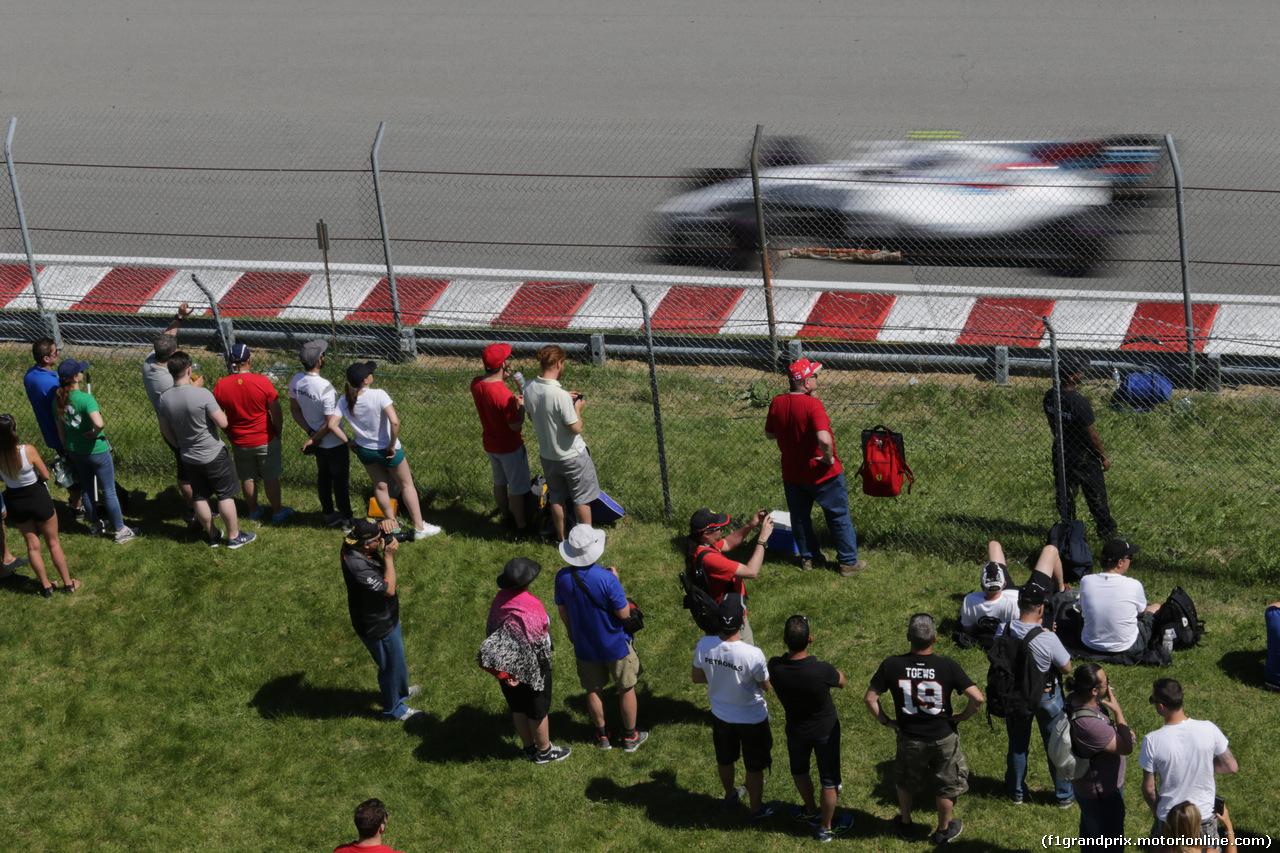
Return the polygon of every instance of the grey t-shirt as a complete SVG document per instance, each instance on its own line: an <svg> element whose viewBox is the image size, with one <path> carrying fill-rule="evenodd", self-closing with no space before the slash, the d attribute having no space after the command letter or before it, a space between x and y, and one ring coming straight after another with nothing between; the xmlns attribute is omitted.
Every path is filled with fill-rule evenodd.
<svg viewBox="0 0 1280 853"><path fill-rule="evenodd" d="M144 361L142 367L142 374L145 389L153 407L158 411L160 396L166 391L173 387L173 379L166 364L157 363L154 351Z"/></svg>
<svg viewBox="0 0 1280 853"><path fill-rule="evenodd" d="M157 408L158 415L169 420L178 441L182 460L194 464L207 464L213 461L224 447L210 418L211 413L221 411L212 393L206 389L188 385L173 386L161 395Z"/></svg>

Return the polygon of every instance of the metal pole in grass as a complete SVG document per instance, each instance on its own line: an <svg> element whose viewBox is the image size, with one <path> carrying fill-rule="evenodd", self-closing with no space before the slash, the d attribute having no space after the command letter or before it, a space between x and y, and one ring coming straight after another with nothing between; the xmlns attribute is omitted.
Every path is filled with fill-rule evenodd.
<svg viewBox="0 0 1280 853"><path fill-rule="evenodd" d="M1165 133L1165 141L1174 177L1180 256L1180 265L1184 307L1186 347L1190 373L1190 386L1195 389L1197 369L1189 278L1189 267L1187 233L1185 213L1185 199L1182 175L1172 135Z"/></svg>
<svg viewBox="0 0 1280 853"><path fill-rule="evenodd" d="M1061 398L1060 369L1060 361L1055 329L1046 315L1041 318L1049 336L1055 410L1055 424L1054 428L1056 457L1055 461L1058 486L1060 520L1065 523L1069 521L1064 513L1067 503L1067 486L1065 474L1065 455Z"/></svg>
<svg viewBox="0 0 1280 853"><path fill-rule="evenodd" d="M12 117L8 130L4 147L4 154L21 235L25 253L27 257L30 277L39 315L45 323L58 349L62 349L62 340L56 314L50 314L46 310L22 204L11 148L16 127L17 117Z"/></svg>
<svg viewBox="0 0 1280 853"><path fill-rule="evenodd" d="M641 304L646 338L650 382L663 495L665 517L670 519L672 513L667 464L665 452L665 442L661 417L660 403L656 375L656 368L650 310L647 301L636 285L632 284L630 289Z"/></svg>
<svg viewBox="0 0 1280 853"><path fill-rule="evenodd" d="M758 159L759 149L763 126L757 124L750 154L750 167L752 178L757 230L758 249L763 279L767 321L771 346L773 371L779 370L780 352L775 316L773 294L759 177Z"/></svg>
<svg viewBox="0 0 1280 853"><path fill-rule="evenodd" d="M404 335L396 279L390 251L389 236L380 179L380 172L378 158L379 151L386 125L385 121L380 123L376 138L371 150L371 167L376 201L384 251L384 256L387 272L394 325L398 336Z"/></svg>
<svg viewBox="0 0 1280 853"><path fill-rule="evenodd" d="M197 274L193 272L191 276L194 283L204 294L209 302L214 320L216 330L222 345L227 370L228 374L231 369L230 355L234 341L229 339L228 332L221 319L217 302L212 292L201 280Z"/></svg>
<svg viewBox="0 0 1280 853"><path fill-rule="evenodd" d="M331 332L335 354L338 349L338 342L336 332L336 319L332 293L330 271L328 256L329 242L326 225L321 218L316 225L318 244L322 254L326 278L326 284L331 322Z"/></svg>

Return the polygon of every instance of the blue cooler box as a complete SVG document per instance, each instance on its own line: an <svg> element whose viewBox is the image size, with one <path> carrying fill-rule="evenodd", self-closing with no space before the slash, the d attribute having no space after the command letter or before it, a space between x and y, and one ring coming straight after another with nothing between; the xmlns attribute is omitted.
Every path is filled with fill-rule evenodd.
<svg viewBox="0 0 1280 853"><path fill-rule="evenodd" d="M601 490L598 498L589 504L591 510L593 526L616 521L625 515L625 510L613 499Z"/></svg>
<svg viewBox="0 0 1280 853"><path fill-rule="evenodd" d="M767 543L767 549L782 552L788 554L795 555L799 553L792 530L790 515L787 511L776 510L769 513L774 525L773 531L769 537Z"/></svg>

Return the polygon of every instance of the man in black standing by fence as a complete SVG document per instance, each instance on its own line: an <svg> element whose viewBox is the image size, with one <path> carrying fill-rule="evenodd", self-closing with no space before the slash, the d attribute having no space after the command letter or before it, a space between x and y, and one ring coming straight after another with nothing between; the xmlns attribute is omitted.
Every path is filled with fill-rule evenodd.
<svg viewBox="0 0 1280 853"><path fill-rule="evenodd" d="M1112 466L1096 428L1092 405L1076 388L1090 362L1078 355L1067 353L1060 358L1061 437L1058 433L1058 404L1052 386L1045 394L1043 408L1053 435L1053 467L1057 508L1060 518L1067 521L1075 520L1075 497L1077 489L1081 490L1095 522L1098 536L1104 542L1116 536L1117 526L1110 513L1104 474Z"/></svg>

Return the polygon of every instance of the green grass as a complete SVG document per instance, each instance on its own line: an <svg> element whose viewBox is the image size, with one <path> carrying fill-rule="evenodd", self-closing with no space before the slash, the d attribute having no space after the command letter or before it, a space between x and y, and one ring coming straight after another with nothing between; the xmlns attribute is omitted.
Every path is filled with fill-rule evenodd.
<svg viewBox="0 0 1280 853"><path fill-rule="evenodd" d="M403 851L556 849L629 850L695 849L797 850L816 844L782 815L761 832L748 829L742 814L722 821L704 689L688 680L696 629L678 604L679 526L625 519L610 530L606 558L617 565L629 593L645 607L648 625L636 642L644 665L639 718L654 734L637 754L595 751L563 628L556 619L552 738L576 748L568 761L540 768L523 761L497 684L474 664L497 572L512 555L531 554L547 567L532 589L550 607L557 557L551 547L506 545L473 492L435 500L426 513L450 534L405 547L400 564L402 623L412 681L423 683L425 720L407 727L379 721L373 664L348 624L334 532L317 529L318 509L312 490L290 485L285 497L301 511L296 525L277 530L246 522L261 538L247 549L211 551L174 519L177 493L167 482L134 474L128 485L150 493L137 504L144 537L125 547L87 536L82 526L63 524L65 548L82 592L45 601L30 590L1 589L0 667L11 674L0 687L0 766L5 767L0 817L14 848L36 851L326 850L354 836L350 812L359 800L376 795L389 804L388 843ZM957 560L872 546L869 572L851 581L772 560L751 587L753 628L766 654L779 654L782 621L793 612L809 615L816 634L815 653L845 671L850 687L836 698L844 729L844 806L858 816L850 850L921 850L891 838L893 740L867 715L860 698L880 659L903 649L906 616L921 609L937 613L948 635L962 594L973 588L981 548ZM1112 669L1111 679L1135 731L1144 735L1160 722L1144 701L1152 679L1168 674L1184 682L1190 715L1212 719L1227 733L1242 770L1219 781L1240 830L1273 831L1280 803L1270 772L1280 714L1274 695L1261 692L1262 609L1275 593L1146 561L1143 553L1133 571L1154 599L1181 581L1195 598L1211 628L1201 647L1177 654L1171 670ZM1039 746L1031 748L1032 805L1015 808L1002 798L1006 736L979 715L960 731L972 781L956 812L967 822L961 850L1036 850L1045 834L1073 835L1079 813L1055 810ZM786 764L780 707L772 699L776 742L767 798L796 802ZM1127 774L1128 833L1144 834L1149 824L1135 756ZM942 641L939 646L982 682L985 658ZM439 472L415 460L420 481L434 488ZM1012 544L1010 560L1027 558L1031 550ZM606 707L616 729L616 704L609 695Z"/></svg>

